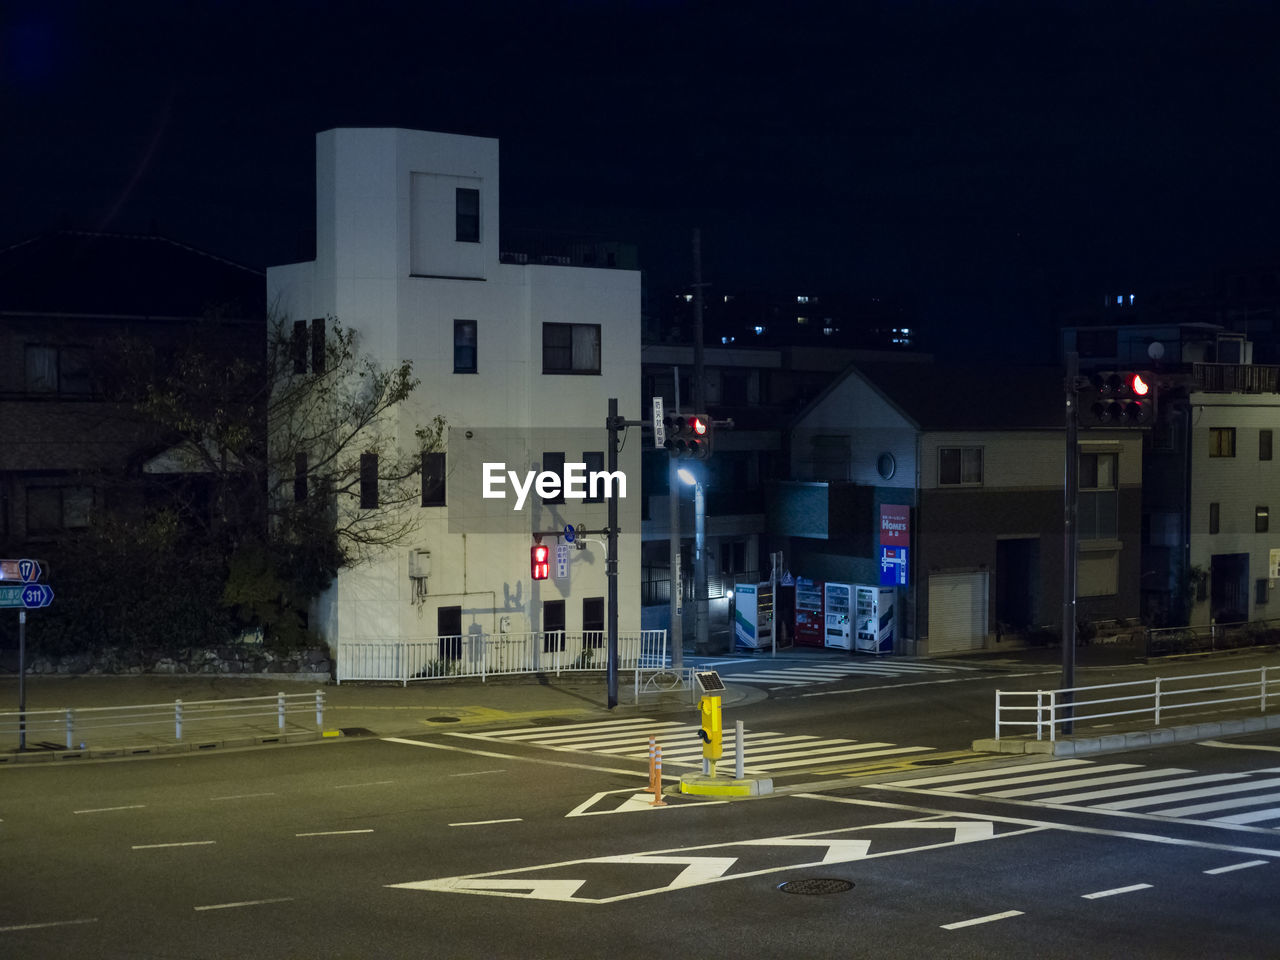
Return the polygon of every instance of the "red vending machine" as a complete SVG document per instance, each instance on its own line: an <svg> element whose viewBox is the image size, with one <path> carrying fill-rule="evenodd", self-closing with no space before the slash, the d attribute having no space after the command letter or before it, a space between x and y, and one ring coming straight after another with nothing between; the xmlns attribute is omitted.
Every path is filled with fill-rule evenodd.
<svg viewBox="0 0 1280 960"><path fill-rule="evenodd" d="M823 583L798 576L795 580L795 624L794 641L797 646L823 647L825 626L823 604Z"/></svg>

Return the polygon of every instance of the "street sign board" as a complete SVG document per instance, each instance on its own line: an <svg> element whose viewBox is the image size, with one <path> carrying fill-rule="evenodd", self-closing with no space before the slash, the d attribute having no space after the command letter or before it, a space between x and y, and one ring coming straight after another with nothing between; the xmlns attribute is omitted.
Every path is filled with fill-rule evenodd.
<svg viewBox="0 0 1280 960"><path fill-rule="evenodd" d="M575 536L575 527L571 524L566 524L563 531L563 537L566 543L573 543Z"/></svg>
<svg viewBox="0 0 1280 960"><path fill-rule="evenodd" d="M0 559L0 581L14 581L29 582L38 581L41 577L43 572L38 560L25 559Z"/></svg>
<svg viewBox="0 0 1280 960"><path fill-rule="evenodd" d="M663 449L665 445L664 404L662 396L654 396L652 400L652 406L654 445L656 449Z"/></svg>
<svg viewBox="0 0 1280 960"><path fill-rule="evenodd" d="M567 579L569 576L569 544L556 544L555 551L555 560L556 562L555 573L555 579Z"/></svg>
<svg viewBox="0 0 1280 960"><path fill-rule="evenodd" d="M15 583L0 585L0 608L40 608L49 606L54 598L54 591L46 584L31 583L21 584Z"/></svg>

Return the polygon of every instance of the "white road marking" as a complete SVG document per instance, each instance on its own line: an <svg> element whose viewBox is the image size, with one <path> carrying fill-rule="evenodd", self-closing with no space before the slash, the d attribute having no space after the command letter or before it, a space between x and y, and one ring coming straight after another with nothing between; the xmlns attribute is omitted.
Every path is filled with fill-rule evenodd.
<svg viewBox="0 0 1280 960"><path fill-rule="evenodd" d="M135 850L193 846L204 845L213 845L217 842L210 839L206 841L198 841L176 842L149 844L142 844L134 845L130 848Z"/></svg>
<svg viewBox="0 0 1280 960"><path fill-rule="evenodd" d="M1151 884L1142 883L1119 888L1115 888L1082 895L1082 899L1098 899L1152 888Z"/></svg>
<svg viewBox="0 0 1280 960"><path fill-rule="evenodd" d="M403 738L387 737L383 741L422 747L518 761L522 760L542 764L633 776L648 777L647 771L628 770L562 761L557 761L536 757L524 757L520 756L407 739ZM456 733L449 733L448 736L484 739L475 735Z"/></svg>
<svg viewBox="0 0 1280 960"><path fill-rule="evenodd" d="M1214 740L1198 741L1197 745L1210 747L1251 750L1280 752L1280 746L1245 744L1231 743Z"/></svg>
<svg viewBox="0 0 1280 960"><path fill-rule="evenodd" d="M295 837L331 836L336 835L362 834L374 832L372 828L366 828L362 829L358 829L331 831L322 831L314 832L296 833Z"/></svg>
<svg viewBox="0 0 1280 960"><path fill-rule="evenodd" d="M484 825L513 822L522 822L522 818L506 818L502 819L497 819L478 821L448 823L452 827L469 826Z"/></svg>
<svg viewBox="0 0 1280 960"><path fill-rule="evenodd" d="M988 675L950 678L889 685L883 685L806 693L798 696L807 697L837 695L855 693L872 693L915 686L997 679L1002 680L1016 677L1045 676L1051 673L1044 671L1030 673L1014 674ZM1055 671L1052 675L1058 675Z"/></svg>
<svg viewBox="0 0 1280 960"><path fill-rule="evenodd" d="M492 770L487 770L450 774L449 777L464 777L486 775L501 773L506 771L502 769L494 769Z"/></svg>
<svg viewBox="0 0 1280 960"><path fill-rule="evenodd" d="M60 921L38 922L0 926L0 932L6 932L38 929L61 926L86 924L99 922L98 918L83 919Z"/></svg>
<svg viewBox="0 0 1280 960"><path fill-rule="evenodd" d="M1272 861L1264 860L1252 860L1221 867L1204 870L1203 873L1210 875L1215 875L1268 864Z"/></svg>
<svg viewBox="0 0 1280 960"><path fill-rule="evenodd" d="M209 798L212 801L222 801L272 796L278 795L273 792L264 792L262 793L256 793L240 795L233 795L213 797Z"/></svg>
<svg viewBox="0 0 1280 960"><path fill-rule="evenodd" d="M378 781L339 785L335 785L333 789L348 789L376 785L385 785L394 783L394 780L385 780L381 781Z"/></svg>
<svg viewBox="0 0 1280 960"><path fill-rule="evenodd" d="M941 925L941 929L950 930L960 929L971 926L1023 915L1023 911L1013 910L1009 910L1004 912Z"/></svg>
<svg viewBox="0 0 1280 960"><path fill-rule="evenodd" d="M257 900L233 902L217 904L197 906L193 908L196 911L202 911L217 910L294 901L293 897L282 897Z"/></svg>
<svg viewBox="0 0 1280 960"><path fill-rule="evenodd" d="M146 804L135 804L133 805L116 806L104 808L97 808L77 810L73 811L74 814L89 814L114 811L145 808Z"/></svg>

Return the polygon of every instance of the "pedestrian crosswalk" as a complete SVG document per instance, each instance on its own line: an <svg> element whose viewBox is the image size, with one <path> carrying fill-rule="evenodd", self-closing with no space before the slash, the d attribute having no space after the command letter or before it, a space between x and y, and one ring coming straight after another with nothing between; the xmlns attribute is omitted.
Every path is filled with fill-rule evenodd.
<svg viewBox="0 0 1280 960"><path fill-rule="evenodd" d="M654 736L661 747L664 765L701 766L703 746L695 724L639 718L561 725L549 728L544 726L450 735L506 743L523 743L558 751L590 753L648 761L648 737ZM855 763L865 760L932 752L935 748L924 746L906 746L882 741L865 741L749 730L745 732L744 771L751 774L793 772L804 768ZM719 761L720 770L730 770L736 765L737 749L734 730L725 730L723 740L723 754Z"/></svg>
<svg viewBox="0 0 1280 960"><path fill-rule="evenodd" d="M938 664L883 660L870 660L863 662L842 660L828 663L815 662L753 670L749 664L742 669L720 666L722 676L727 682L763 685L773 689L834 682L854 677L881 678L911 678L928 679L944 674L972 671L976 668L949 664Z"/></svg>
<svg viewBox="0 0 1280 960"><path fill-rule="evenodd" d="M953 795L960 794L1111 811L1129 811L1171 818L1205 820L1226 824L1280 828L1280 766L1245 772L1205 774L1179 767L1148 767L1136 764L1063 759L994 770L968 771L897 780L879 786Z"/></svg>

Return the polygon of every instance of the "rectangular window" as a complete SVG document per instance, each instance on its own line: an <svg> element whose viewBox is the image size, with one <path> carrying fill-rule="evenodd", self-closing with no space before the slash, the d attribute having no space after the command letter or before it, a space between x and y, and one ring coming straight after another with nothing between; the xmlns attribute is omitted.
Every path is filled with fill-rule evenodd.
<svg viewBox="0 0 1280 960"><path fill-rule="evenodd" d="M38 536L85 528L89 526L92 503L92 488L86 487L35 486L26 489L26 531L28 536Z"/></svg>
<svg viewBox="0 0 1280 960"><path fill-rule="evenodd" d="M601 597L585 597L582 602L582 615L583 643L584 647L601 648L605 645L605 599Z"/></svg>
<svg viewBox="0 0 1280 960"><path fill-rule="evenodd" d="M293 373L298 374L305 374L307 370L307 322L303 320L294 321L292 337L290 342Z"/></svg>
<svg viewBox="0 0 1280 960"><path fill-rule="evenodd" d="M1081 540L1112 539L1118 537L1118 455L1114 453L1080 453L1079 458L1078 530Z"/></svg>
<svg viewBox="0 0 1280 960"><path fill-rule="evenodd" d="M598 324L543 323L543 374L599 374L601 362L601 328Z"/></svg>
<svg viewBox="0 0 1280 960"><path fill-rule="evenodd" d="M1210 428L1209 457L1214 458L1226 458L1235 457L1235 428Z"/></svg>
<svg viewBox="0 0 1280 960"><path fill-rule="evenodd" d="M307 499L308 491L308 456L305 452L295 453L295 469L293 485L294 502L301 503Z"/></svg>
<svg viewBox="0 0 1280 960"><path fill-rule="evenodd" d="M1269 506L1262 505L1255 508L1255 532L1260 533L1268 532L1269 528Z"/></svg>
<svg viewBox="0 0 1280 960"><path fill-rule="evenodd" d="M939 485L981 485L983 481L983 451L981 447L944 447L939 449Z"/></svg>
<svg viewBox="0 0 1280 960"><path fill-rule="evenodd" d="M1259 433L1259 461L1268 461L1272 460L1272 449L1273 431L1270 429L1262 429Z"/></svg>
<svg viewBox="0 0 1280 960"><path fill-rule="evenodd" d="M565 651L565 600L549 600L543 602L543 652Z"/></svg>
<svg viewBox="0 0 1280 960"><path fill-rule="evenodd" d="M477 326L476 321L454 319L454 373L477 373Z"/></svg>
<svg viewBox="0 0 1280 960"><path fill-rule="evenodd" d="M1220 527L1220 504L1212 501L1209 505L1209 534L1215 534L1219 533Z"/></svg>
<svg viewBox="0 0 1280 960"><path fill-rule="evenodd" d="M565 456L564 452L544 452L542 460L542 470L553 473L563 479ZM541 499L544 504L563 504L565 501L563 487L560 487L555 496Z"/></svg>
<svg viewBox="0 0 1280 960"><path fill-rule="evenodd" d="M598 503L603 502L603 484L597 484L596 496L592 494L590 479L592 473L603 472L605 468L603 451L587 451L582 454L586 470L587 483L585 503Z"/></svg>
<svg viewBox="0 0 1280 960"><path fill-rule="evenodd" d="M360 464L360 509L373 509L379 507L378 478L378 455L374 453L366 453L361 455Z"/></svg>
<svg viewBox="0 0 1280 960"><path fill-rule="evenodd" d="M480 232L479 190L470 188L456 188L456 241L461 242L480 242Z"/></svg>
<svg viewBox="0 0 1280 960"><path fill-rule="evenodd" d="M60 347L41 345L28 345L25 349L25 375L26 391L33 393L55 393L63 395L87 396L92 393L91 362L91 351L84 347Z"/></svg>
<svg viewBox="0 0 1280 960"><path fill-rule="evenodd" d="M421 471L422 475L422 500L421 505L425 507L446 505L446 479L445 475L446 457L445 452L423 452L422 457Z"/></svg>
<svg viewBox="0 0 1280 960"><path fill-rule="evenodd" d="M312 372L318 374L323 373L326 368L326 323L324 318L317 318L312 320L311 333L311 358Z"/></svg>
<svg viewBox="0 0 1280 960"><path fill-rule="evenodd" d="M1255 583L1255 603L1258 605L1266 605L1268 601L1269 591L1269 581L1266 579L1257 579Z"/></svg>

